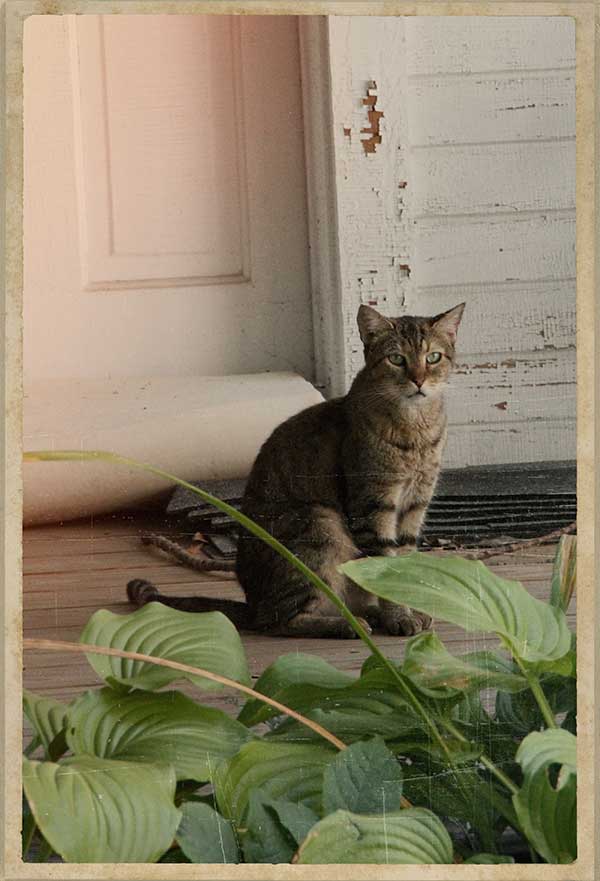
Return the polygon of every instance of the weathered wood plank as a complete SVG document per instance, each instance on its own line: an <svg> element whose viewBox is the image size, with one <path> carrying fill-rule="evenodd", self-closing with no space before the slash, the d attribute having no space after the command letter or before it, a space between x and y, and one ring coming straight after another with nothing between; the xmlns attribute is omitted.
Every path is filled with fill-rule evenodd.
<svg viewBox="0 0 600 881"><path fill-rule="evenodd" d="M550 418L533 421L526 420L503 424L461 425L453 425L449 427L448 441L444 455L445 467L465 467L475 465L495 464L499 462L522 463L541 461L557 461L576 458L577 441L575 420L555 419Z"/></svg>
<svg viewBox="0 0 600 881"><path fill-rule="evenodd" d="M446 77L410 81L408 92L411 108L410 142L412 147L439 145L527 141L575 137L575 71L569 70L561 72L543 72L528 76L521 73L499 74L460 78Z"/></svg>
<svg viewBox="0 0 600 881"><path fill-rule="evenodd" d="M575 208L575 141L558 141L533 144L508 144L476 145L420 150L418 156L418 162L414 162L411 178L411 210L415 216L466 214L481 214L494 215L522 211L539 211Z"/></svg>
<svg viewBox="0 0 600 881"><path fill-rule="evenodd" d="M410 75L433 75L442 73L467 74L498 70L529 70L541 68L560 68L573 67L575 63L575 35L574 20L567 17L518 16L478 17L454 17L421 16L406 18L406 28L409 57L408 71Z"/></svg>
<svg viewBox="0 0 600 881"><path fill-rule="evenodd" d="M120 550L107 552L103 549L85 551L83 547L80 555L73 550L65 555L57 553L56 555L37 555L29 557L24 565L24 575L41 574L48 571L54 574L76 572L81 572L121 570L125 564L129 567L156 568L173 565L173 561L155 549L149 547L145 548L139 543L132 547ZM201 579L205 573L198 572L197 576ZM207 573L209 580L211 573Z"/></svg>
<svg viewBox="0 0 600 881"><path fill-rule="evenodd" d="M94 570L83 572L74 572L34 574L25 577L27 589L38 591L62 591L78 589L84 592L89 589L104 587L114 587L122 581L124 591L125 581L134 578L145 578L159 585L170 583L191 583L196 584L200 582L199 574L184 567L147 567L138 565L125 568L121 570ZM178 572L173 576L173 568Z"/></svg>
<svg viewBox="0 0 600 881"><path fill-rule="evenodd" d="M487 360L490 352L528 352L575 348L576 312L575 279L562 281L507 282L479 284L470 289L458 284L453 286L417 287L407 306L408 311L417 314L436 314L467 298L467 308L460 328L458 341L459 359L462 353L483 353L483 360Z"/></svg>
<svg viewBox="0 0 600 881"><path fill-rule="evenodd" d="M106 556L141 548L140 536L122 536L118 535L102 537L85 536L73 538L58 537L54 539L32 539L25 533L23 540L23 546L26 551L28 561L32 561L38 558L51 558L100 553Z"/></svg>
<svg viewBox="0 0 600 881"><path fill-rule="evenodd" d="M450 225L444 220L424 219L415 221L418 244L411 272L419 285L480 284L516 280L526 281L538 279L559 280L575 277L575 215L571 212L521 217L510 219L489 217L485 219L455 218Z"/></svg>
<svg viewBox="0 0 600 881"><path fill-rule="evenodd" d="M502 424L522 419L531 420L547 418L550 412L555 419L574 419L576 415L575 387L576 377L576 366L574 353L568 349L559 352L537 353L522 353L511 355L476 356L461 359L446 393L450 424L479 423L493 423Z"/></svg>
<svg viewBox="0 0 600 881"><path fill-rule="evenodd" d="M156 526L155 518L149 519L148 526L140 527L132 515L122 514L116 514L111 516L105 516L68 522L54 523L28 527L24 532L24 541L27 542L63 540L67 541L86 540L95 541L108 538L130 536L138 539L145 530Z"/></svg>

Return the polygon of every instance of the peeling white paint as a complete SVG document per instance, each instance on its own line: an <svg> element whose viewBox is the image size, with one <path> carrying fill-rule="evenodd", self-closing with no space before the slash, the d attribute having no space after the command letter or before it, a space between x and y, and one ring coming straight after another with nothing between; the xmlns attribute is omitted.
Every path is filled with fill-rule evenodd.
<svg viewBox="0 0 600 881"><path fill-rule="evenodd" d="M445 464L453 466L483 463L562 459L575 456L575 54L573 21L568 18L334 18L329 23L336 181L347 385L362 364L362 348L354 325L357 306L364 301L389 314L433 314L466 299L467 307L459 337L461 367L449 394L451 425ZM365 119L363 98L370 82L376 81L381 137L376 153L365 155L358 135Z"/></svg>

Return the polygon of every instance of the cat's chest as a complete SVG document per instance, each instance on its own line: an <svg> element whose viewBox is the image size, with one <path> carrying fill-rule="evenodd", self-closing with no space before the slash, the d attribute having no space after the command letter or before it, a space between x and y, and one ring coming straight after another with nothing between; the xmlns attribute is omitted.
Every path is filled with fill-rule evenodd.
<svg viewBox="0 0 600 881"><path fill-rule="evenodd" d="M437 478L446 437L445 419L411 430L401 425L376 423L369 426L368 430L353 435L347 448L349 454L346 458L346 471L357 473L377 473L381 482L401 484L406 491L417 491L422 484L429 484Z"/></svg>
<svg viewBox="0 0 600 881"><path fill-rule="evenodd" d="M436 482L441 464L441 458L445 441L445 430L441 428L433 437L421 435L416 441L404 435L382 445L382 459L386 461L390 480L397 484L401 495L410 495L419 496Z"/></svg>

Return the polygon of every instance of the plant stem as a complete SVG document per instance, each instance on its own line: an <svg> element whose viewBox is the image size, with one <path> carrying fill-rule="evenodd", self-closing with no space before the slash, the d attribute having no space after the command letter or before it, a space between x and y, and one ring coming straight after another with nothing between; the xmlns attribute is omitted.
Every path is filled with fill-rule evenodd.
<svg viewBox="0 0 600 881"><path fill-rule="evenodd" d="M526 679L540 709L545 722L548 728L558 728L553 712L541 686L538 676L525 666L517 654L513 651L513 658Z"/></svg>
<svg viewBox="0 0 600 881"><path fill-rule="evenodd" d="M501 782L508 788L512 795L515 795L519 790L515 783L496 765L493 762L484 752L479 757L479 761Z"/></svg>
<svg viewBox="0 0 600 881"><path fill-rule="evenodd" d="M24 755L28 757L33 754L36 750L41 744L41 739L38 735L34 735L32 739L27 746L23 751Z"/></svg>
<svg viewBox="0 0 600 881"><path fill-rule="evenodd" d="M42 838L38 852L36 856L36 862L47 862L54 851L51 846L45 838Z"/></svg>
<svg viewBox="0 0 600 881"><path fill-rule="evenodd" d="M31 845L32 840L36 829L36 822L32 812L30 812L24 817L22 832L22 859L25 860Z"/></svg>
<svg viewBox="0 0 600 881"><path fill-rule="evenodd" d="M120 455L104 451L46 451L24 452L24 461L105 461L147 471L189 490L229 516L250 532L263 541L304 575L306 579L333 603L360 638L391 673L407 701L424 721L439 746L452 764L449 750L433 719L415 695L409 681L381 651L364 628L346 605L330 587L292 552L258 524L234 507L192 484L161 469Z"/></svg>
<svg viewBox="0 0 600 881"><path fill-rule="evenodd" d="M505 785L514 796L519 790L517 786L484 752L479 755L479 761L501 782ZM447 731L453 735L459 741L466 744L470 743L469 739L465 737L462 733L450 720L442 718L440 721Z"/></svg>

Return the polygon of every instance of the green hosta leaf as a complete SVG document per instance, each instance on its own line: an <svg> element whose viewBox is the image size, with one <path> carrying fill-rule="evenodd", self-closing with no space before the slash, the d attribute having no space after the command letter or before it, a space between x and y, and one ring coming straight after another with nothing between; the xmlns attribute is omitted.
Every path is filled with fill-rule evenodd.
<svg viewBox="0 0 600 881"><path fill-rule="evenodd" d="M479 694L471 692L466 692L461 701L457 702L452 708L451 714L452 718L465 723L477 725L478 724L488 724L491 717L484 707Z"/></svg>
<svg viewBox="0 0 600 881"><path fill-rule="evenodd" d="M51 847L67 862L88 863L154 862L170 847L181 816L173 803L176 781L172 767L101 759L85 755L64 760L60 763L23 761L23 785L38 826Z"/></svg>
<svg viewBox="0 0 600 881"><path fill-rule="evenodd" d="M417 807L374 817L357 815L347 811L339 810L319 822L311 831L299 849L297 863L304 864L450 864L453 859L452 843L448 833L439 819L429 811Z"/></svg>
<svg viewBox="0 0 600 881"><path fill-rule="evenodd" d="M240 862L239 849L235 829L232 823L224 818L209 806L201 803L186 803L182 809L183 817L177 830L176 839L185 856L193 863L223 864Z"/></svg>
<svg viewBox="0 0 600 881"><path fill-rule="evenodd" d="M497 721L489 719L486 721L474 722L458 722L457 727L473 746L479 748L480 752L485 752L494 762L503 766L509 764L514 763L516 750L518 746L518 742L513 731L507 726Z"/></svg>
<svg viewBox="0 0 600 881"><path fill-rule="evenodd" d="M506 864L515 862L513 857L509 856L503 856L495 854L481 853L474 855L464 861L464 864Z"/></svg>
<svg viewBox="0 0 600 881"><path fill-rule="evenodd" d="M302 842L312 827L319 819L318 815L303 804L295 804L285 799L270 799L269 804L276 811L280 821L284 827L288 830L298 845Z"/></svg>
<svg viewBox="0 0 600 881"><path fill-rule="evenodd" d="M239 634L229 619L219 612L199 613L191 614L170 608L160 603L150 603L133 613L121 615L101 609L91 617L80 638L80 642L142 653L202 668L228 677L248 685L250 680L246 659ZM99 676L106 681L112 680L126 686L150 691L155 690L175 680L184 678L207 690L219 689L223 686L205 678L144 662L100 655L90 654L88 660Z"/></svg>
<svg viewBox="0 0 600 881"><path fill-rule="evenodd" d="M577 852L576 829L576 737L564 729L550 729L543 732L533 732L524 739L517 753L517 761L521 764L524 778L522 788L512 799L521 826L531 844L548 863L569 863L575 859ZM551 776L550 769L560 765L560 770L556 779Z"/></svg>
<svg viewBox="0 0 600 881"><path fill-rule="evenodd" d="M69 708L67 742L74 753L84 753L101 757L139 761L167 762L173 765L178 780L189 779L200 781L210 781L219 762L236 754L240 748L251 736L246 728L220 710L201 706L179 692L173 691L156 694L138 691L122 696L107 687L99 691L87 691Z"/></svg>
<svg viewBox="0 0 600 881"><path fill-rule="evenodd" d="M524 662L524 666L533 672L537 676L544 674L550 674L576 679L576 650L573 646L565 655L558 659L550 661L541 661L534 663ZM574 646L575 639L574 634L572 641Z"/></svg>
<svg viewBox="0 0 600 881"><path fill-rule="evenodd" d="M471 631L495 632L506 640L520 657L531 662L561 658L569 649L571 639L564 614L559 610L532 597L520 583L503 579L494 574L480 561L470 561L455 557L438 558L426 553L414 552L397 557L373 557L344 563L339 569L364 589L376 595L408 606Z"/></svg>
<svg viewBox="0 0 600 881"><path fill-rule="evenodd" d="M348 744L373 736L379 736L387 741L397 738L401 735L410 736L422 736L423 728L409 728L409 722L415 725L415 718L407 714L407 718L403 719L389 708L385 708L383 712L378 712L374 709L360 709L360 700L353 700L351 706L342 705L331 709L314 708L302 711L306 717L316 722ZM286 719L264 737L270 742L279 741L322 742L322 737L294 719Z"/></svg>
<svg viewBox="0 0 600 881"><path fill-rule="evenodd" d="M551 585L551 591L550 604L566 612L576 588L577 539L576 535L562 535L559 541L554 561Z"/></svg>
<svg viewBox="0 0 600 881"><path fill-rule="evenodd" d="M260 790L253 790L250 794L249 807L244 821L243 848L246 863L289 863L299 844L318 821L319 817L304 805L290 802L283 799L271 799Z"/></svg>
<svg viewBox="0 0 600 881"><path fill-rule="evenodd" d="M297 653L281 656L262 673L254 686L255 690L297 710L302 706L306 707L332 689L343 688L355 681L353 677L340 671L317 656ZM256 699L251 698L245 704L238 717L239 721L248 726L253 726L278 714L277 710Z"/></svg>
<svg viewBox="0 0 600 881"><path fill-rule="evenodd" d="M517 752L517 760L521 765L525 775L534 774L554 763L562 765L571 773L577 773L577 739L569 733L556 729L552 729L542 732L533 732L524 739Z"/></svg>
<svg viewBox="0 0 600 881"><path fill-rule="evenodd" d="M442 750L440 746L428 738L425 732L417 732L412 740L408 738L396 741L388 741L387 745L394 755L417 761L429 760L435 762L447 760L447 752ZM453 764L460 767L471 764L479 758L482 752L482 746L475 744L465 744L458 740L445 736L444 740L447 750L451 756Z"/></svg>
<svg viewBox="0 0 600 881"><path fill-rule="evenodd" d="M492 797L493 785L482 778L474 764L464 765L455 771L442 762L426 762L422 760L412 762L411 766L403 766L404 784L404 795L415 806L429 809L437 815L460 821L468 821L478 834L480 846L495 848L495 826L498 816ZM460 775L460 787L458 784L457 775Z"/></svg>
<svg viewBox="0 0 600 881"><path fill-rule="evenodd" d="M516 694L510 694L499 691L496 696L496 718L498 722L511 730L514 734L522 737L533 731L545 726L543 716L536 700L531 691L527 690ZM550 706L554 714L574 712L576 707L576 679L549 675L543 675L540 679L540 683Z"/></svg>
<svg viewBox="0 0 600 881"><path fill-rule="evenodd" d="M387 740L401 736L410 730L422 726L422 721L399 693L396 681L386 668L377 667L342 688L324 689L307 695L295 694L288 705L322 725L348 743L378 734ZM287 718L275 730L269 739L304 740L316 738L307 728Z"/></svg>
<svg viewBox="0 0 600 881"><path fill-rule="evenodd" d="M236 756L220 765L213 779L219 809L224 816L239 823L243 817L249 802L251 791L260 787L267 796L274 798L284 798L295 803L301 803L320 814L324 767L335 758L336 752L323 746L256 741L245 745Z"/></svg>
<svg viewBox="0 0 600 881"><path fill-rule="evenodd" d="M538 704L531 692L526 692L516 695L502 692L498 692L496 696L495 709L495 719L502 725L512 730L515 736L523 737L532 731L538 730L543 725L543 718Z"/></svg>
<svg viewBox="0 0 600 881"><path fill-rule="evenodd" d="M340 809L363 814L379 814L399 810L402 791L402 770L395 757L380 739L366 742L357 742L339 753L324 771L323 798L324 813L328 814Z"/></svg>
<svg viewBox="0 0 600 881"><path fill-rule="evenodd" d="M507 691L518 691L527 687L527 680L522 676L511 671L511 663L494 652L484 651L456 657L450 654L434 632L425 632L413 637L408 641L402 670L422 692L433 698L449 698L470 690L479 690L483 688L495 688Z"/></svg>
<svg viewBox="0 0 600 881"><path fill-rule="evenodd" d="M33 726L45 749L48 756L53 759L58 758L65 750L64 733L66 721L67 705L53 699L37 695L24 689L23 694L23 708L25 714Z"/></svg>

